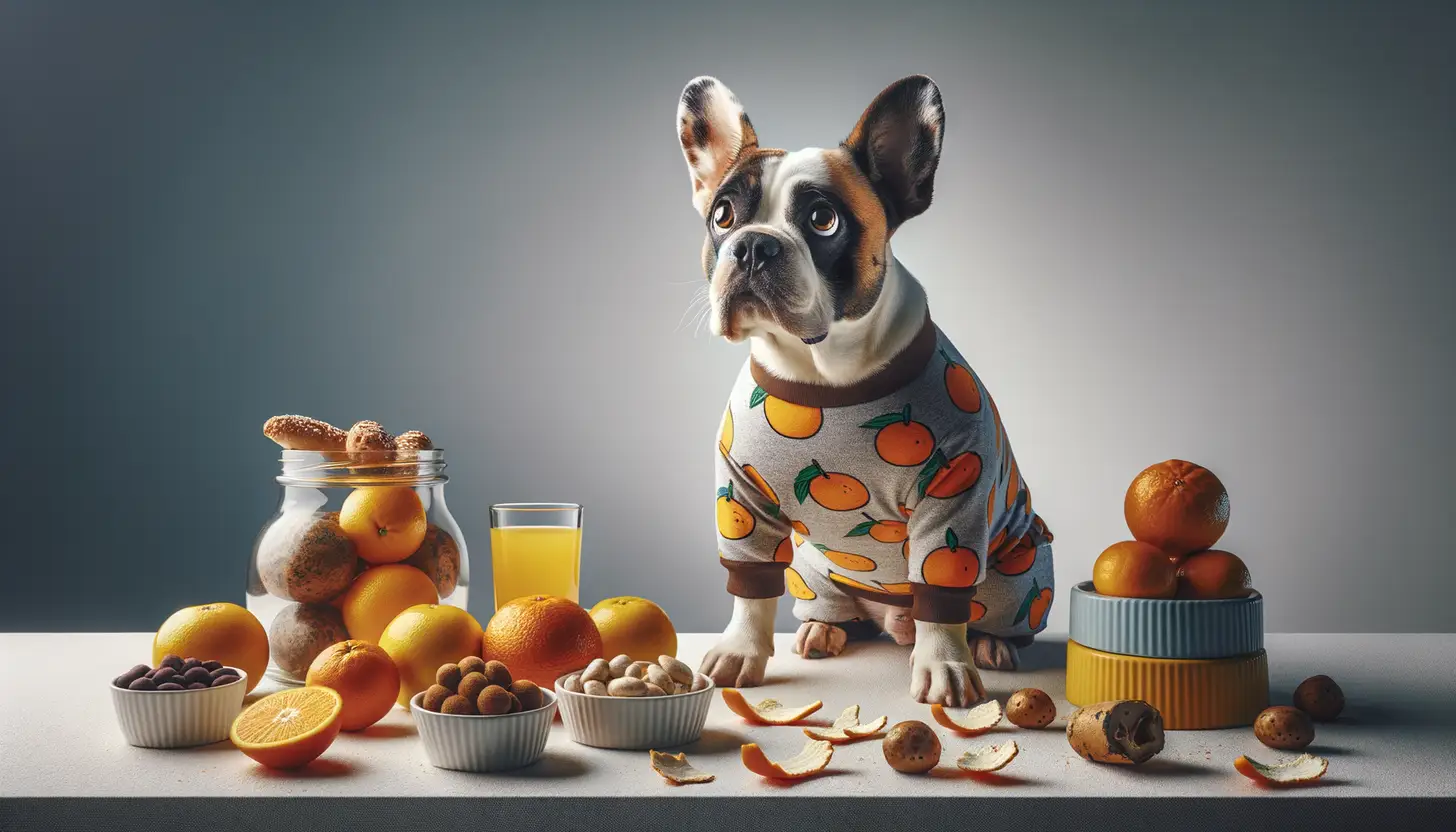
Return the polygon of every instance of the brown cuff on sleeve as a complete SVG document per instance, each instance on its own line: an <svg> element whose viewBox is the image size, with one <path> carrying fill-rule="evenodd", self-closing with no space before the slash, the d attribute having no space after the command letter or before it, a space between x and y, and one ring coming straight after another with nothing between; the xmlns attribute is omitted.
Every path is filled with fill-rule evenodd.
<svg viewBox="0 0 1456 832"><path fill-rule="evenodd" d="M727 591L735 597L756 599L777 598L785 593L785 580L784 571L788 564L781 562L755 562L720 559L720 563L728 570Z"/></svg>
<svg viewBox="0 0 1456 832"><path fill-rule="evenodd" d="M912 584L912 617L917 621L947 624L966 624L970 618L970 603L975 594L975 587L959 588L950 588L919 584Z"/></svg>

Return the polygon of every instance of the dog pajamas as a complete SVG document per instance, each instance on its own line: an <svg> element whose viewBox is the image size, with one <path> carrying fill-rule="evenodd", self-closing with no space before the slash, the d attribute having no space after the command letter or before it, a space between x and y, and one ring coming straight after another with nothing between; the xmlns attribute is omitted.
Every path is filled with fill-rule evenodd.
<svg viewBox="0 0 1456 832"><path fill-rule="evenodd" d="M769 598L790 592L797 619L838 624L865 618L860 599L909 608L917 621L956 624L1003 638L1027 637L1043 629L1054 592L1050 531L1032 509L1031 496L992 398L960 354L928 319L913 343L873 376L848 388L811 385L775 378L750 358L737 379L721 424L717 463L716 515L721 563L728 571L728 591L742 598Z"/></svg>

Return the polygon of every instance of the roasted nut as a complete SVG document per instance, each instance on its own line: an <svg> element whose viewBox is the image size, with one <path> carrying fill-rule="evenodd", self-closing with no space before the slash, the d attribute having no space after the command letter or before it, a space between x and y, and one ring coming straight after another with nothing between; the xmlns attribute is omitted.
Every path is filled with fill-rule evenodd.
<svg viewBox="0 0 1456 832"><path fill-rule="evenodd" d="M882 749L886 760L892 768L903 773L920 774L930 771L940 762L941 744L934 731L925 723L918 721L903 721L890 728L882 743Z"/></svg>
<svg viewBox="0 0 1456 832"><path fill-rule="evenodd" d="M612 680L607 686L608 694L615 697L639 697L647 694L647 683L641 679L628 676Z"/></svg>
<svg viewBox="0 0 1456 832"><path fill-rule="evenodd" d="M673 681L678 683L689 684L693 681L694 672L689 666L674 657L666 655L660 655L657 661L657 665L668 674Z"/></svg>
<svg viewBox="0 0 1456 832"><path fill-rule="evenodd" d="M513 679L508 667L500 661L492 660L486 662L483 673L488 683L509 689Z"/></svg>
<svg viewBox="0 0 1456 832"><path fill-rule="evenodd" d="M451 689L440 684L436 684L428 688L422 700L422 706L427 710L438 713L446 700L455 694Z"/></svg>
<svg viewBox="0 0 1456 832"><path fill-rule="evenodd" d="M456 689L456 693L472 702L477 701L481 692L492 684L483 673L469 673L462 678Z"/></svg>
<svg viewBox="0 0 1456 832"><path fill-rule="evenodd" d="M182 676L182 684L203 683L211 681L211 674L199 664L187 670Z"/></svg>
<svg viewBox="0 0 1456 832"><path fill-rule="evenodd" d="M644 661L634 661L627 669L624 674L625 677L641 679L645 677L646 671L648 667L652 666L650 662Z"/></svg>
<svg viewBox="0 0 1456 832"><path fill-rule="evenodd" d="M189 657L183 659L183 666L180 671L185 674L189 670L195 667L201 666L202 662L194 657Z"/></svg>
<svg viewBox="0 0 1456 832"><path fill-rule="evenodd" d="M603 659L598 658L591 661L584 670L581 675L583 682L590 681L599 681L605 683L610 682L614 677L609 666L608 662Z"/></svg>
<svg viewBox="0 0 1456 832"><path fill-rule="evenodd" d="M476 708L470 699L460 695L454 695L447 698L441 707L441 713L456 715L476 715Z"/></svg>
<svg viewBox="0 0 1456 832"><path fill-rule="evenodd" d="M524 711L532 711L541 707L544 703L544 697L539 687L533 682L524 679L513 681L509 691L516 697Z"/></svg>
<svg viewBox="0 0 1456 832"><path fill-rule="evenodd" d="M187 689L192 690L206 689L211 686L207 683L197 682L187 684Z"/></svg>
<svg viewBox="0 0 1456 832"><path fill-rule="evenodd" d="M625 675L628 667L632 665L633 661L627 654L620 654L608 662L612 678L620 678Z"/></svg>
<svg viewBox="0 0 1456 832"><path fill-rule="evenodd" d="M139 664L134 666L120 676L113 680L113 684L118 687L126 688L135 680L147 676L151 669L148 665L143 664Z"/></svg>
<svg viewBox="0 0 1456 832"><path fill-rule="evenodd" d="M480 692L476 700L476 706L481 715L497 715L510 713L512 706L511 696L509 691L497 685L489 685Z"/></svg>
<svg viewBox="0 0 1456 832"><path fill-rule="evenodd" d="M661 687L656 684L647 681L644 685L645 691L643 695L649 697L662 696L666 696L666 691Z"/></svg>
<svg viewBox="0 0 1456 832"><path fill-rule="evenodd" d="M646 668L643 679L647 682L656 686L661 689L665 690L670 689L673 683L673 679L667 672L657 665L651 665Z"/></svg>
<svg viewBox="0 0 1456 832"><path fill-rule="evenodd" d="M480 656L467 656L457 662L463 676L475 672L484 673L486 667L486 663Z"/></svg>
<svg viewBox="0 0 1456 832"><path fill-rule="evenodd" d="M596 696L606 696L610 695L606 684L596 681L583 682L583 693L587 695Z"/></svg>
<svg viewBox="0 0 1456 832"><path fill-rule="evenodd" d="M158 684L169 681L176 677L180 676L179 671L171 666L160 666L148 674L149 678Z"/></svg>
<svg viewBox="0 0 1456 832"><path fill-rule="evenodd" d="M453 691L457 690L464 675L459 665L454 663L449 663L439 666L436 675L436 685Z"/></svg>
<svg viewBox="0 0 1456 832"><path fill-rule="evenodd" d="M681 683L675 683L673 689L670 693L675 695L689 692L691 686Z"/></svg>
<svg viewBox="0 0 1456 832"><path fill-rule="evenodd" d="M174 654L167 654L159 663L159 667L165 666L169 667L178 672L182 671L183 661L181 657Z"/></svg>
<svg viewBox="0 0 1456 832"><path fill-rule="evenodd" d="M1315 730L1308 714L1298 709L1288 706L1276 706L1265 709L1254 721L1254 734L1266 746L1282 750L1298 750L1307 747L1315 738Z"/></svg>
<svg viewBox="0 0 1456 832"><path fill-rule="evenodd" d="M710 683L708 677L702 674L695 674L690 689L693 693L694 692L706 689Z"/></svg>
<svg viewBox="0 0 1456 832"><path fill-rule="evenodd" d="M134 680L127 686L129 690L138 691L154 691L158 689L158 684L152 679L145 676Z"/></svg>
<svg viewBox="0 0 1456 832"><path fill-rule="evenodd" d="M573 673L565 678L561 684L563 690L576 693L585 693L583 683L579 673Z"/></svg>
<svg viewBox="0 0 1456 832"><path fill-rule="evenodd" d="M178 691L185 690L185 686L176 682L170 681L157 685L156 690L159 691Z"/></svg>
<svg viewBox="0 0 1456 832"><path fill-rule="evenodd" d="M1345 697L1339 685L1327 675L1318 675L1305 679L1295 690L1293 696L1294 705L1317 721L1333 721L1342 711L1345 704Z"/></svg>
<svg viewBox="0 0 1456 832"><path fill-rule="evenodd" d="M225 666L220 666L218 669L212 670L210 675L214 679L222 675L238 675L236 671Z"/></svg>
<svg viewBox="0 0 1456 832"><path fill-rule="evenodd" d="M219 687L239 681L241 677L232 673L224 673L212 678L209 687Z"/></svg>
<svg viewBox="0 0 1456 832"><path fill-rule="evenodd" d="M202 663L202 666L211 673L214 673L223 667L222 663L216 660L210 660Z"/></svg>
<svg viewBox="0 0 1456 832"><path fill-rule="evenodd" d="M520 701L514 694L508 694L510 705L510 709L509 713L516 713L524 710Z"/></svg>
<svg viewBox="0 0 1456 832"><path fill-rule="evenodd" d="M1042 690L1031 688L1017 690L1008 699L1005 710L1007 720L1021 728L1036 729L1046 727L1056 718L1056 707L1050 697Z"/></svg>

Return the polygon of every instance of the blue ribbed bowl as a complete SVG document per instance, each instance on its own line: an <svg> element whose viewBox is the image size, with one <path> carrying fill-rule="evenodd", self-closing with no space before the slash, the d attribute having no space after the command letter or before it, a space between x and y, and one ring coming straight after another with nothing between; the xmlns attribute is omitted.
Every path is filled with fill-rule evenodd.
<svg viewBox="0 0 1456 832"><path fill-rule="evenodd" d="M1070 603L1070 635L1072 640L1092 649L1110 653L1151 658L1186 659L1217 659L1254 653L1263 649L1263 623L1262 596L1256 591L1244 598L1211 600L1145 599L1104 596L1095 592L1092 582L1086 581L1073 587Z"/></svg>

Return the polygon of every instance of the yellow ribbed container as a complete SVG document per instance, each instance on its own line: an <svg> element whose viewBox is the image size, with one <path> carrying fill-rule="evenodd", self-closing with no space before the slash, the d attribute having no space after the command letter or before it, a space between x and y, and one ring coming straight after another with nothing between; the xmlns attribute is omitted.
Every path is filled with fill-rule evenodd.
<svg viewBox="0 0 1456 832"><path fill-rule="evenodd" d="M1252 725L1258 714L1268 706L1269 694L1267 659L1265 651L1221 659L1175 659L1147 658L1102 652L1068 640L1066 699L1075 706L1120 699L1142 699L1160 710L1166 729L1179 730L1211 729Z"/></svg>

